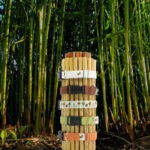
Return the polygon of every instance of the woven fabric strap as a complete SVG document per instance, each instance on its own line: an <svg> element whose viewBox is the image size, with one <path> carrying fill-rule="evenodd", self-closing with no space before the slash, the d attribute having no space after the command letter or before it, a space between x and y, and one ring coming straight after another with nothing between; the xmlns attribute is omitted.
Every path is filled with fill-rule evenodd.
<svg viewBox="0 0 150 150"><path fill-rule="evenodd" d="M61 131L59 131L58 134L60 140L63 141L61 140L66 141L95 141L97 138L97 132L85 133L64 133Z"/></svg>
<svg viewBox="0 0 150 150"><path fill-rule="evenodd" d="M88 117L74 116L71 116L67 117L60 117L60 123L64 125L92 125L100 123L99 122L99 117L98 116L96 117Z"/></svg>
<svg viewBox="0 0 150 150"><path fill-rule="evenodd" d="M97 108L97 101L95 100L85 100L87 101L81 100L77 100L79 101L59 101L58 104L60 109L65 109L80 108Z"/></svg>
<svg viewBox="0 0 150 150"><path fill-rule="evenodd" d="M82 78L91 78L96 79L97 78L96 71L88 70L80 70L76 71L62 71L62 79L67 79Z"/></svg>
<svg viewBox="0 0 150 150"><path fill-rule="evenodd" d="M60 94L83 94L96 95L98 91L96 87L94 86L62 86L60 89Z"/></svg>

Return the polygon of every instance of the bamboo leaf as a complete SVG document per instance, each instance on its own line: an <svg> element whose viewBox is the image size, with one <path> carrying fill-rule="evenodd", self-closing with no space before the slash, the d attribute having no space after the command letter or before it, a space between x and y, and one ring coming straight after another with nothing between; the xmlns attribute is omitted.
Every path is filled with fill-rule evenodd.
<svg viewBox="0 0 150 150"><path fill-rule="evenodd" d="M105 30L108 30L110 26L110 20L109 22L108 18L105 26Z"/></svg>
<svg viewBox="0 0 150 150"><path fill-rule="evenodd" d="M17 136L15 132L11 130L9 130L10 133L13 139L15 139L17 142Z"/></svg>
<svg viewBox="0 0 150 150"><path fill-rule="evenodd" d="M2 130L0 136L1 134L2 144L2 146L5 142L7 137L7 133L6 130Z"/></svg>

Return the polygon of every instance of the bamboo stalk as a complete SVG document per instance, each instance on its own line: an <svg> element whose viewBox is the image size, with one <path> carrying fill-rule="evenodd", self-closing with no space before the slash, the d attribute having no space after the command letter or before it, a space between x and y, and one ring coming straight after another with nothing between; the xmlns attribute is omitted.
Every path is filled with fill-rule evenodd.
<svg viewBox="0 0 150 150"><path fill-rule="evenodd" d="M87 70L88 69L87 66L87 57L83 57L82 60L83 58L83 67L82 65L83 70ZM87 86L88 84L88 79L87 78L83 78L83 86ZM89 145L88 141L86 141L84 142L85 146L85 150L89 150ZM89 110L88 109L84 109L83 112L84 112L84 116L87 117L88 115ZM88 126L84 126L84 133L88 133ZM88 100L88 95L86 94L83 95L83 100Z"/></svg>
<svg viewBox="0 0 150 150"><path fill-rule="evenodd" d="M78 65L79 68L77 69L82 70L83 70L83 61L82 57L79 57L78 59L78 63L79 67ZM80 150L84 150L84 146L85 148L84 143L83 141L80 141ZM79 114L81 117L85 115L84 114L83 109L80 109L79 112ZM83 86L83 79L79 79L79 86ZM80 126L80 133L84 133L84 126ZM83 94L79 94L79 100L83 100ZM82 55L82 53L79 54Z"/></svg>
<svg viewBox="0 0 150 150"><path fill-rule="evenodd" d="M116 120L118 119L117 108L117 100L116 93L115 95L117 89L116 88L116 72L115 74L116 70L115 68L116 62L116 56L115 47L116 41L115 43L116 39L116 36L114 36L113 35L111 44L110 48L111 62L111 90L112 100L112 104L113 114ZM112 34L115 34L115 0L112 0L111 3L111 10L112 26Z"/></svg>
<svg viewBox="0 0 150 150"><path fill-rule="evenodd" d="M54 1L53 5L54 13L55 18L54 16L54 23L52 35L52 40L51 55L50 61L49 64L50 62L49 75L49 84L48 93L47 108L47 123L51 124L49 123L51 123L50 117L51 109L52 100L51 102L52 96L51 98L52 92L52 85L53 87L52 82L53 74L54 60L54 52L55 40L56 34L55 36L56 32L55 34L56 30L55 32L56 27L55 25L57 21L57 16L55 10L56 12L57 6L57 2L55 3Z"/></svg>
<svg viewBox="0 0 150 150"><path fill-rule="evenodd" d="M123 78L122 74L121 61L121 56L119 46L119 42L121 38L122 41L122 36L119 36L118 34L117 39L116 45L117 49L117 53L116 54L117 60L116 64L117 64L116 70L117 72L117 76L118 92L118 96L119 94L118 98L119 102L119 108L121 113L122 111L125 115L125 100L124 91ZM117 1L116 4L117 17L115 18L117 18L116 21L117 25L118 24L122 23L120 22L121 18L119 10L119 0L115 0ZM120 30L120 26L119 25L117 29L118 31Z"/></svg>
<svg viewBox="0 0 150 150"><path fill-rule="evenodd" d="M62 62L62 71L66 70L66 64L65 66L66 62L67 59L63 59ZM66 142L64 141L62 141L62 150L66 150ZM66 116L66 110L62 109L61 112L61 116ZM67 81L66 80L62 80L62 86L66 86L67 82L66 84ZM62 94L61 100L64 101L65 101L65 99L66 95L64 94ZM65 132L66 130L66 125L62 125L62 131Z"/></svg>
<svg viewBox="0 0 150 150"><path fill-rule="evenodd" d="M80 53L78 52L76 52L75 55L74 59L73 57L74 61L74 70L79 70L78 58ZM75 150L79 150L79 141L75 141ZM79 110L77 109L73 110L75 111L74 114L74 116L79 116ZM74 79L74 85L78 86L79 82L79 79ZM75 133L79 133L79 126L75 126ZM74 96L75 100L79 100L79 94L75 94L75 98Z"/></svg>
<svg viewBox="0 0 150 150"><path fill-rule="evenodd" d="M92 59L91 60L91 70L96 71L96 60ZM96 150L96 141L93 141L92 144L92 150ZM91 86L95 86L96 84L96 80L95 79L91 79ZM96 116L96 108L94 108L93 107L92 116ZM96 125L93 125L92 130L92 132L96 132ZM90 99L92 100L96 100L96 96L94 95L93 97L92 95Z"/></svg>
<svg viewBox="0 0 150 150"><path fill-rule="evenodd" d="M58 85L57 74L59 69L61 56L62 45L63 39L63 33L64 25L64 21L63 19L59 29L60 34L59 35L58 40L58 44L56 54L56 63L55 70L54 81L55 81L54 85L54 89L53 104L52 109L51 120L52 126L51 130L52 134L54 130L54 126L55 110L56 103L57 91ZM62 12L63 10L62 18L66 17L65 16L65 12L66 0L63 0L62 3Z"/></svg>
<svg viewBox="0 0 150 150"><path fill-rule="evenodd" d="M144 85L144 89L146 100L146 112L147 112L149 111L150 113L150 101L149 94L148 83L147 74L145 62L145 58L143 52L143 44L142 31L142 27L138 27L138 32L139 46L139 50L140 56L139 54L140 63L140 67L143 73L142 81ZM139 18L136 18L136 22L141 21L139 22L143 21L141 19L141 12L140 3L139 1L137 6L138 10Z"/></svg>
<svg viewBox="0 0 150 150"><path fill-rule="evenodd" d="M41 76L42 78L42 33L43 17L43 8L40 8L39 13L39 65L38 80L38 89L37 104L37 110L36 114L37 112L36 116L37 114L36 119L36 135L38 135L40 131L40 127L39 122L40 124L40 120L41 116L40 118L41 113L40 115L41 101L42 95L41 90L42 92L41 88L42 84Z"/></svg>
<svg viewBox="0 0 150 150"><path fill-rule="evenodd" d="M75 53L73 53L73 57L72 58L69 58L69 65L70 63L69 69L70 71L74 70L74 62L75 58L74 57L75 57ZM75 150L75 143L76 142L72 141L70 143L70 148L71 150ZM76 131L74 129L76 128L74 126L70 126L70 133L74 133ZM74 94L70 94L70 101L74 101L75 97L74 98L75 95ZM73 116L74 116L74 112L75 114L74 109L71 109L70 111L70 115ZM70 84L71 86L74 85L74 79L70 79Z"/></svg>
<svg viewBox="0 0 150 150"><path fill-rule="evenodd" d="M4 55L3 58L3 62L2 75L3 73L1 82L2 101L1 106L2 118L2 122L4 129L6 125L6 89L7 81L6 83L7 79L7 72L8 52L9 48L8 39L10 24L11 11L12 1L13 0L9 0L7 5L5 6L7 6L6 9L7 14L6 25L4 33L5 38L4 36L3 51Z"/></svg>
<svg viewBox="0 0 150 150"><path fill-rule="evenodd" d="M33 20L33 15L30 17L30 26L29 41L29 67L28 82L28 110L27 121L29 126L30 126L31 120L31 109L32 93L32 63L33 59L32 61L33 53L33 48L34 36L34 32L33 28L34 30L33 23L34 23ZM34 3L34 0L31 0L31 12L33 13L33 9L34 5L33 7Z"/></svg>
<svg viewBox="0 0 150 150"><path fill-rule="evenodd" d="M92 65L93 65L91 61L91 58L87 58L87 70L91 70ZM94 145L94 143L92 141L89 141L89 150L94 150L92 149ZM90 108L88 114L88 116L92 116L93 114L93 110L95 109ZM90 125L89 125L88 129L89 127L89 132L93 132L93 127L94 126ZM92 86L92 79L88 79L88 86ZM93 100L94 95L93 97L93 95L88 95L88 100ZM94 86L95 86L95 85L94 84Z"/></svg>
<svg viewBox="0 0 150 150"><path fill-rule="evenodd" d="M43 71L42 75L43 85L43 101L44 109L43 107L44 117L43 115L44 119L44 122L43 122L45 126L46 114L45 115L46 111L46 75L47 69L45 68L47 68L45 64L45 62L47 55L47 50L48 36L50 25L51 17L52 1L53 0L49 0L48 3L48 9L45 8L47 7L47 0L43 3L45 3L44 8L44 16L46 17L43 17L44 23L45 21L45 26L43 26L43 32L44 30L43 35L43 52L42 67ZM47 10L47 18L46 15L46 10ZM48 117L49 119L49 116Z"/></svg>
<svg viewBox="0 0 150 150"><path fill-rule="evenodd" d="M126 64L125 71L126 83L127 97L128 113L130 125L132 129L133 125L133 119L132 121L133 117L132 108L131 102L130 89L130 74L129 76L130 71L128 70L130 70L129 65L130 67L130 57L129 42L129 0L124 0L125 10L125 47L126 45L125 53L125 66Z"/></svg>
<svg viewBox="0 0 150 150"><path fill-rule="evenodd" d="M98 15L97 13L96 0L94 0L95 15L96 21L97 38L98 44L99 58L98 56L100 65L101 80L102 84L103 98L104 113L105 119L105 124L106 132L108 132L109 127L108 112L107 107L106 92L106 83L105 78L104 65L103 48L103 23L104 5L102 1L101 6L101 27L100 25L101 37L99 34Z"/></svg>
<svg viewBox="0 0 150 150"><path fill-rule="evenodd" d="M33 112L32 116L34 123L36 119L35 115L36 117L36 111L35 113L36 109L35 106L36 108L37 94L37 89L38 83L37 85L38 77L38 72L37 74L38 68L38 46L36 45L35 60L35 66L34 71L35 69L34 74L34 90L33 94L34 92L33 97ZM40 33L36 32L35 36L38 38L36 40L38 44L39 37L39 34Z"/></svg>
<svg viewBox="0 0 150 150"><path fill-rule="evenodd" d="M72 66L72 62L69 57L68 59L67 57L66 61L66 65L65 63L66 67L65 69L67 70L70 70L70 66ZM70 141L66 141L66 150L70 150L71 148L71 142ZM70 109L66 109L65 112L66 114L64 115L69 116L71 115L71 110ZM65 100L68 101L70 100L71 96L72 95L66 94L65 95ZM66 125L66 132L69 133L70 131L70 126L68 125ZM70 82L72 82L70 80L66 80L66 85L64 86L67 86L71 84Z"/></svg>

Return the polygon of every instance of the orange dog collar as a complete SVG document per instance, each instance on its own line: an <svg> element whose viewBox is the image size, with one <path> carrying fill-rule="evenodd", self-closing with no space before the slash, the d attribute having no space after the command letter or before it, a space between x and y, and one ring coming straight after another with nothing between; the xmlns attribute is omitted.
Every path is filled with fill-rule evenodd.
<svg viewBox="0 0 150 150"><path fill-rule="evenodd" d="M97 132L87 133L65 133L61 131L58 132L59 138L60 140L67 141L95 141L97 138Z"/></svg>

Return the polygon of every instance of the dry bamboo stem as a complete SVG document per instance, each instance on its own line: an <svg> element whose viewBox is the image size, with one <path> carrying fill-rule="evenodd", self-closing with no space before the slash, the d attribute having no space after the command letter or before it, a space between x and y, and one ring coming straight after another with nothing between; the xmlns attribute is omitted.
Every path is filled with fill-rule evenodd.
<svg viewBox="0 0 150 150"><path fill-rule="evenodd" d="M66 58L65 65L65 70L69 70L70 69L69 65L70 63L69 58ZM68 141L66 141L66 149L64 150L70 150L71 149L70 144L70 142ZM70 109L66 109L65 112L65 116L70 116ZM69 101L70 96L68 95L70 94L65 94L65 100L68 101ZM66 125L66 132L68 132L69 134L70 130L70 126L68 125ZM71 80L66 80L66 85L64 86L68 86L70 81Z"/></svg>
<svg viewBox="0 0 150 150"><path fill-rule="evenodd" d="M83 67L82 65L83 69L83 70L87 70L88 69L87 66L87 57L83 57L82 60L83 58ZM88 84L88 79L87 78L83 78L83 86L87 86ZM84 142L85 146L85 150L89 150L89 146L88 141L86 141ZM84 115L85 117L88 116L88 112L89 110L88 109L84 109ZM88 133L88 126L84 126L84 133ZM84 100L88 100L88 95L86 94L84 94L83 97Z"/></svg>
<svg viewBox="0 0 150 150"><path fill-rule="evenodd" d="M78 60L78 65L79 63L78 67L80 67L77 69L82 70L82 66L83 62L82 57L79 57ZM80 141L80 150L84 150L84 146L85 148L84 143L83 141ZM80 133L84 133L84 126L80 126ZM83 84L83 79L79 79L79 86L82 86ZM79 115L82 116L83 116L83 109L80 109L79 111ZM83 100L83 94L79 94L79 100ZM82 53L81 52L81 54L82 54Z"/></svg>
<svg viewBox="0 0 150 150"><path fill-rule="evenodd" d="M77 56L78 58L78 53L75 53L77 57L72 58L75 60L73 60L74 64L74 70L78 70L78 60ZM79 150L79 141L76 141L75 144L75 150ZM79 126L75 126L75 133L79 133ZM75 109L75 116L79 116L79 112L78 109ZM77 85L78 87L78 79L75 79L74 81L74 85ZM78 100L79 98L79 94L75 94L75 100Z"/></svg>
<svg viewBox="0 0 150 150"><path fill-rule="evenodd" d="M66 61L65 60L67 59L63 59L62 62L62 69L64 72L65 68ZM65 141L62 141L62 150L66 150L66 145ZM65 111L63 108L61 111L61 116L65 116ZM64 131L65 133L66 127L65 125L64 125L62 125L62 131ZM62 80L62 86L65 86L66 85L66 81L64 80ZM65 94L62 94L62 101L65 101Z"/></svg>
<svg viewBox="0 0 150 150"><path fill-rule="evenodd" d="M91 60L91 70L96 71L96 60L92 59ZM93 149L91 150L96 150L96 141L92 141L92 147ZM96 79L91 79L91 86L95 86L96 84ZM92 111L92 116L96 116L96 108L93 108ZM96 132L96 125L93 125L92 128L92 132ZM95 94L94 96L90 96L90 100L95 100L96 98Z"/></svg>
<svg viewBox="0 0 150 150"><path fill-rule="evenodd" d="M91 62L91 58L87 58L87 69L90 70L91 70L91 64L92 66ZM93 144L92 146L92 141L89 141L89 150L92 150ZM92 79L88 79L88 86L91 86L92 84ZM92 107L90 110L89 108L88 116L92 116L92 109L93 111ZM88 129L89 129L89 133L90 132L94 131L92 129L92 125L90 125ZM93 95L88 95L89 98L87 99L92 100Z"/></svg>
<svg viewBox="0 0 150 150"><path fill-rule="evenodd" d="M69 58L69 66L70 66L69 70L72 70L70 71L74 70L74 58L72 57L73 58ZM75 149L75 144L74 143L76 142L72 141L70 142L71 146L71 149L69 150L75 150L74 147ZM75 95L74 94L70 94L70 100L73 101L74 101L74 97ZM74 133L74 126L70 126L70 132L73 133ZM70 85L74 85L74 79L70 79ZM71 116L74 116L74 109L71 109L70 112L71 112Z"/></svg>

